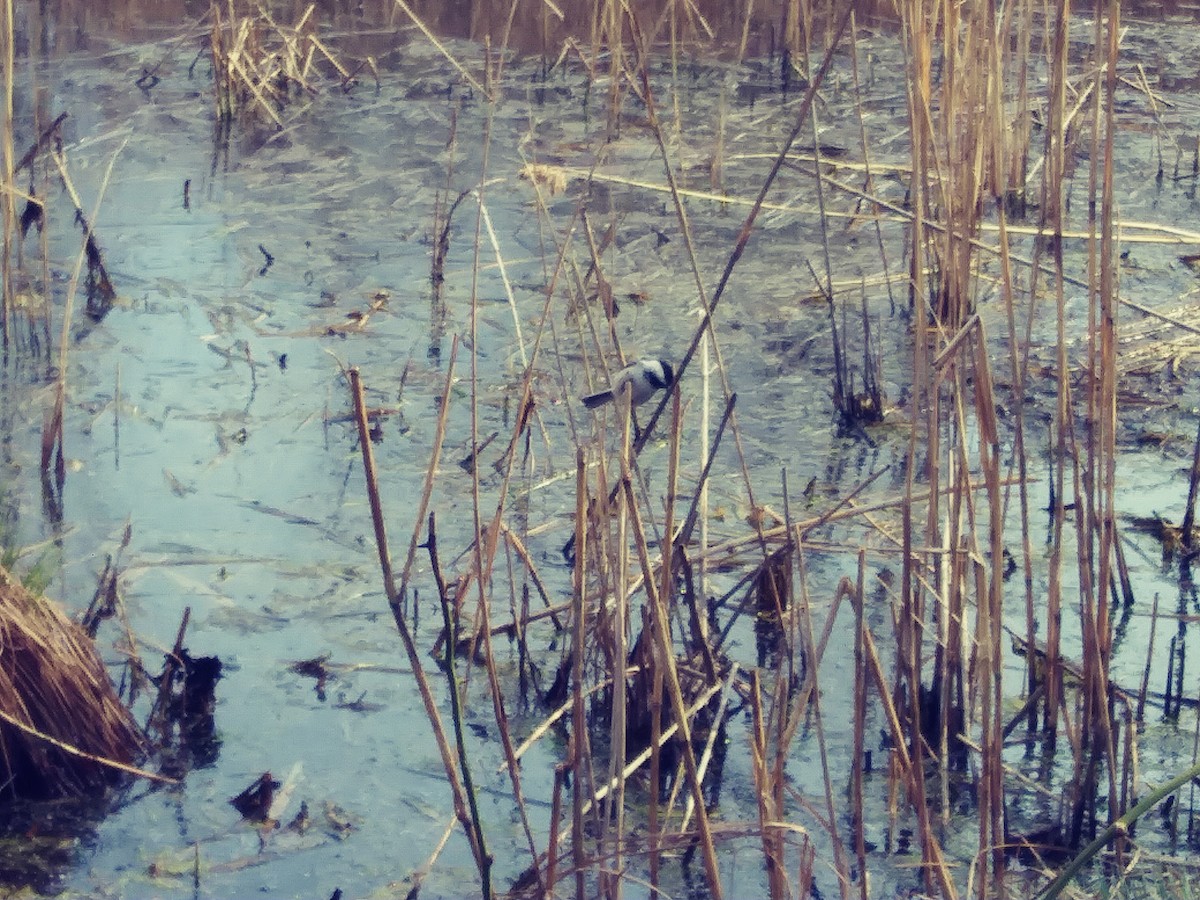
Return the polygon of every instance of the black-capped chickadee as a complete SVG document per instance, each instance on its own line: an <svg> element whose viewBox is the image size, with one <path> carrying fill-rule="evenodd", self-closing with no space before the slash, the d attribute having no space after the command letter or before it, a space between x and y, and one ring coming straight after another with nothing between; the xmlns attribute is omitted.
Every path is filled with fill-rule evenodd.
<svg viewBox="0 0 1200 900"><path fill-rule="evenodd" d="M615 374L609 389L583 397L582 401L587 408L595 408L615 399L628 385L630 393L631 403L636 406L646 402L657 390L670 388L674 380L674 371L670 363L660 359L642 359L628 365Z"/></svg>

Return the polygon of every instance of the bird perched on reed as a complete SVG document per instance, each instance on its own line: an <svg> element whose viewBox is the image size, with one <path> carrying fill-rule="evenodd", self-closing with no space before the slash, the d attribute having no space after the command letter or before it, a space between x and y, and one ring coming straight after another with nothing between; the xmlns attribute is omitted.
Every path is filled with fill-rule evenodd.
<svg viewBox="0 0 1200 900"><path fill-rule="evenodd" d="M620 395L622 391L628 389L632 405L636 406L645 402L659 390L670 388L674 380L674 371L670 363L660 359L639 359L616 372L608 389L583 397L582 401L587 408L591 409L604 405Z"/></svg>

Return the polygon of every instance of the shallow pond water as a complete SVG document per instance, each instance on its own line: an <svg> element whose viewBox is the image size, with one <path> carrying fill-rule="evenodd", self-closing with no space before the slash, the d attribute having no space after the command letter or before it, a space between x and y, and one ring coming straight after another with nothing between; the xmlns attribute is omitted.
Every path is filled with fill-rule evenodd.
<svg viewBox="0 0 1200 900"><path fill-rule="evenodd" d="M123 598L147 660L170 647L185 607L192 609L186 646L225 663L216 718L220 751L173 789L138 789L89 834L58 882L72 892L126 897L391 895L431 854L452 816L439 760L382 591L344 365L360 366L371 406L387 408L375 453L394 556L402 562L428 463L454 335L461 338L442 465L433 498L444 565L470 548L473 478L456 463L470 453L470 352L477 367L479 436L500 435L479 457L488 467L504 453L523 365L532 347L563 230L581 201L576 180L539 216L524 164L558 162L581 174L597 163L587 222L597 235L616 223L605 271L624 307L618 327L626 355L678 356L697 320L694 286L668 194L655 144L633 115L602 152L607 97L568 64L543 81L538 59L510 59L494 106L464 85L442 55L410 27L370 35L381 79L344 93L329 85L289 113L285 131L236 125L227 141L215 130L207 63L192 66L199 39L112 43L27 60L21 77L45 94L43 113L67 112L66 157L87 209L104 190L95 225L120 301L102 322L73 325L61 524L45 517L36 473L42 413L49 401L44 360L19 364L4 397L13 445L7 488L18 542L55 538L51 593L79 606L91 596L97 568L130 522L134 539L124 556ZM724 298L718 327L758 501L781 508L784 471L793 500L815 478L817 508L890 465L863 498L893 497L902 488L907 439L902 428L859 440L838 436L829 396L832 355L828 317L802 261L822 254L811 176L784 174ZM663 109L673 103L683 124L670 149L689 188L708 191L714 145L723 145L722 188L736 198L753 197L799 104L796 93L744 91L764 79L761 59L737 65L695 59L679 74L657 72ZM571 572L558 550L572 531L574 439L594 440L574 398L586 393L575 322L556 306L557 337L546 336L534 384L539 417L530 467L512 506L555 603L570 598ZM1121 513L1181 518L1195 417L1194 355L1127 387L1156 401L1124 418ZM1119 141L1123 218L1170 225L1198 221L1195 177L1154 182L1155 148L1195 146L1200 110L1187 92L1169 92L1170 106L1152 115L1131 91ZM481 674L468 695L471 750L501 885L518 875L523 842ZM1150 538L1125 534L1141 606L1126 624L1112 676L1123 684L1141 679L1151 598L1183 614L1196 605ZM888 36L861 34L869 59L863 104L877 164L905 162L902 61ZM321 822L306 835L275 834L264 848L226 802L267 769L284 782ZM1196 245L1133 244L1123 264L1122 291L1149 307L1192 302L1196 275L1177 259ZM745 216L745 205L694 198L687 203L706 279L714 283ZM909 377L909 323L883 288L870 288L884 377L895 390ZM853 148L860 142L847 59L835 64L821 114L823 143ZM564 749L550 737L527 754L521 771L532 826L544 844L554 769ZM744 536L748 501L729 444L713 491L714 539ZM862 284L882 270L868 228L830 230L834 278ZM1127 41L1168 91L1179 30L1139 22ZM475 189L454 214L441 299L431 300L430 269L435 202L448 186L451 197ZM457 831L420 895L465 897L476 874ZM820 675L826 709L849 708L850 628L834 632ZM810 552L807 586L822 622L838 579L854 572L853 554ZM720 817L731 822L756 818L748 762L730 755ZM723 856L730 897L761 891L761 857L753 841ZM427 557L418 553L414 586L422 598L417 638L427 649L439 627ZM321 692L289 666L325 653L345 667ZM60 224L50 248L60 290L73 266L75 236ZM657 443L642 456L653 496L662 492L667 450ZM799 739L795 773L821 783L814 736ZM1052 358L1055 325L1049 308L1035 322L1032 353ZM832 768L844 772L851 749L848 731L826 733ZM509 688L514 732L521 734L542 718ZM686 894L703 876L672 864L665 872L669 891ZM882 808L869 836L882 848L896 849ZM17 109L18 149L34 138L29 106ZM481 196L503 265L480 218L480 260L472 255ZM883 231L893 267L903 254L901 227ZM755 638L748 627L731 645L752 664ZM981 312L999 342L1003 316L983 299ZM835 545L857 533L828 526L816 536ZM1046 505L1042 448L1032 498ZM458 59L479 60L479 46L451 43ZM1161 435L1161 449L1132 450L1136 438ZM159 81L147 91L133 84L151 64ZM547 628L534 639L550 656L558 638ZM477 333L469 339L472 290L480 299ZM904 199L898 180L877 190L894 203ZM730 588L737 573L714 574L714 593ZM899 867L880 883L918 884ZM1151 685L1166 679L1164 656L1151 665ZM1179 762L1164 751L1148 780ZM1033 398L1033 417L1053 407L1045 392ZM490 510L499 479L481 478ZM1019 685L1021 661L1010 658L1007 673ZM516 651L502 650L501 663L516 671ZM573 258L586 266L578 225ZM836 892L832 874L821 872L822 891Z"/></svg>

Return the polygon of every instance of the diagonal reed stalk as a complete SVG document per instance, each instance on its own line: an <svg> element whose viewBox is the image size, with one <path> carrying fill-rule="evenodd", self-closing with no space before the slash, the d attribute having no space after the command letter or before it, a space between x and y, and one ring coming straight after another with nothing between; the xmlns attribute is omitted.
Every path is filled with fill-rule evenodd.
<svg viewBox="0 0 1200 900"><path fill-rule="evenodd" d="M0 213L2 220L2 244L0 248L0 340L5 351L9 348L10 330L14 309L13 287L10 262L13 257L13 243L18 223L15 205L16 174L13 127L14 117L15 65L15 28L13 0L5 0L3 7L3 20L0 24L0 53L3 59L3 119L0 128L0 156L3 197Z"/></svg>
<svg viewBox="0 0 1200 900"><path fill-rule="evenodd" d="M434 695L421 661L421 655L404 615L402 599L396 590L388 548L381 498L379 492L361 377L356 367L349 370L350 387L354 406L367 490L374 526L375 536L387 600L407 655L443 764L456 816L470 845L482 881L486 883L491 861L478 837L479 833L469 810L471 805L460 782L452 751L448 742Z"/></svg>

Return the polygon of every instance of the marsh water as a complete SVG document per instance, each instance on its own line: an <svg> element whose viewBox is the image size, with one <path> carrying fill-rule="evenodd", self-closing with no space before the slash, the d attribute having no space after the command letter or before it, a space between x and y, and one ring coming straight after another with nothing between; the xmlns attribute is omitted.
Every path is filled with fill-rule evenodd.
<svg viewBox="0 0 1200 900"><path fill-rule="evenodd" d="M393 553L403 559L427 469L453 341L460 340L444 452L432 500L444 565L466 567L473 533L472 475L457 463L471 454L471 369L474 362L479 437L500 436L479 454L482 490L495 503L492 465L505 452L519 382L546 305L546 290L568 227L576 233L570 255L586 268L583 228L614 231L602 258L622 310L617 327L626 355L676 357L698 322L696 292L656 145L631 108L607 143L608 90L569 58L548 72L540 54L509 53L494 102L487 102L406 18L351 32L340 21L327 38L348 59L374 58L379 82L365 72L349 91L332 78L286 111L286 124L216 126L203 28L62 21L32 29L17 67L16 143L20 154L47 119L66 112L64 152L119 296L100 322L76 313L70 332L64 448L69 462L59 510L43 503L37 456L55 356L10 353L3 388L7 542L27 549L16 567L50 573L48 593L77 609L92 596L97 572L129 523L133 539L121 555L122 593L141 656L152 660L171 647L186 607L189 651L222 659L214 743L176 788L139 786L82 831L37 887L95 896L394 896L433 853L452 816L439 759L384 598L344 367L358 366L380 419L374 448ZM834 278L868 297L894 423L864 435L840 436L830 398L831 322L805 261L823 268L814 179L799 168L780 177L716 319L757 501L782 509L784 485L818 511L883 469L863 498L893 497L903 483L909 331L906 289L881 283L880 239L895 270L903 256L903 224L835 219L828 240ZM1174 21L1129 21L1125 57L1156 85L1156 104L1132 88L1121 94L1117 161L1121 219L1175 228L1179 240L1122 244L1121 293L1147 307L1178 310L1195 303L1196 273L1179 259L1197 251L1197 236L1178 231L1200 221L1193 161L1200 121L1194 83L1195 34ZM766 53L736 63L698 52L653 73L682 186L705 281L714 283L800 100ZM559 550L573 529L574 442L600 440L576 399L591 388L581 374L577 322L556 298L536 364L537 432L513 512L554 602L570 597L572 571ZM1182 519L1199 400L1193 347L1181 346L1173 360L1123 372L1121 514ZM1197 601L1152 538L1131 528L1123 535L1139 601L1122 623L1113 680L1136 685L1145 666L1151 600L1182 615L1168 626L1183 660ZM467 694L472 753L499 884L520 874L522 839L482 676ZM861 28L861 103L875 164L907 163L903 59L892 36ZM266 770L288 786L287 820L306 802L317 827L269 836L243 825L228 801ZM849 58L837 58L817 113L822 147L861 147ZM726 445L713 495L712 541L745 535L749 508L734 452ZM552 735L530 749L521 769L531 818L544 845L554 769L564 749ZM56 330L79 242L56 184L49 232ZM1148 781L1182 767L1193 724L1153 720L1141 765ZM457 832L420 891L423 897L467 897L476 874ZM890 893L919 885L879 799L872 835ZM730 823L757 817L747 760L732 753L725 769L719 816ZM856 556L832 550L807 556L810 602L824 610ZM822 670L823 704L847 707L852 636L835 631ZM586 203L573 177L541 212L524 166L549 162L594 178ZM730 897L761 890L761 855L729 841L721 856ZM441 297L430 288L436 204L466 194L451 223ZM427 649L440 626L425 554L416 557L417 638ZM797 787L822 784L814 736L803 737L793 773ZM511 686L512 730L521 737L546 713ZM1033 329L1031 354L1053 358L1055 320L1049 305ZM335 674L322 686L293 670L294 662L328 655ZM1031 495L1046 506L1049 438L1041 434ZM652 442L641 464L660 494L667 450ZM484 48L449 34L448 52L477 71ZM1002 350L1003 312L983 290L978 307ZM827 733L831 768L848 769L849 733ZM686 896L694 874L676 862L664 869L667 890ZM1032 420L1053 410L1052 387L1032 394ZM903 179L884 177L874 190L900 205ZM119 635L109 631L100 644L117 672ZM1151 660L1150 685L1163 686L1168 654ZM753 665L754 637L749 627L733 644ZM727 591L742 573L713 573L712 593ZM551 657L560 639L549 629L532 639ZM821 533L831 546L860 539L831 526ZM1076 277L1085 277L1080 246L1067 249ZM825 897L838 892L831 871L818 877ZM1069 301L1082 334L1086 301ZM695 399L700 378L693 372L681 388ZM1022 660L1006 660L1019 684Z"/></svg>

